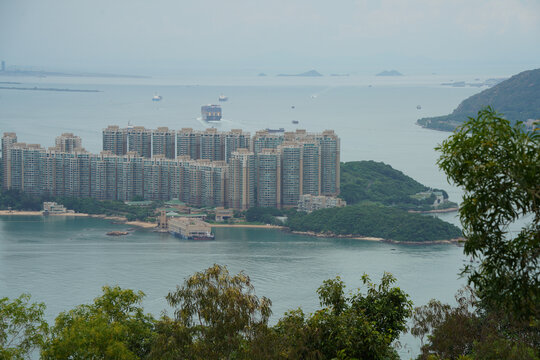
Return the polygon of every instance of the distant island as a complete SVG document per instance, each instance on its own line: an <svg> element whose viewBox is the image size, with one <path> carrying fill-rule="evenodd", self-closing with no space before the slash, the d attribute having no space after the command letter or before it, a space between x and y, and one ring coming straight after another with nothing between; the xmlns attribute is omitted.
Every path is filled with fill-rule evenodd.
<svg viewBox="0 0 540 360"><path fill-rule="evenodd" d="M396 70L385 70L381 72L377 74L375 75L377 76L403 76L403 74Z"/></svg>
<svg viewBox="0 0 540 360"><path fill-rule="evenodd" d="M335 77L347 77L350 75L347 73L341 74L337 73L333 73L331 74L330 75L330 76Z"/></svg>
<svg viewBox="0 0 540 360"><path fill-rule="evenodd" d="M324 76L315 70L311 70L306 72L297 74L279 74L275 76L286 77L290 77L294 76L301 77L319 77Z"/></svg>
<svg viewBox="0 0 540 360"><path fill-rule="evenodd" d="M513 76L509 79L503 81L494 86L464 100L459 105L451 114L442 116L422 118L417 120L417 124L425 128L444 131L452 131L469 117L474 116L485 106L490 106L498 112L502 113L505 117L513 122L520 121L526 122L531 119L540 119L540 69L535 69L522 72Z"/></svg>

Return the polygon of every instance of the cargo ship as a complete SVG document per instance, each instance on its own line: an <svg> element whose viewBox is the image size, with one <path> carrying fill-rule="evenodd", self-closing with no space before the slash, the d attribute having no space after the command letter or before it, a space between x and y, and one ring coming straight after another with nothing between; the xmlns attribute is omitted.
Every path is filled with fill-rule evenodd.
<svg viewBox="0 0 540 360"><path fill-rule="evenodd" d="M201 112L202 120L210 122L215 121L221 121L222 115L222 110L220 106L218 105L214 105L208 104L210 105L205 105L201 106Z"/></svg>
<svg viewBox="0 0 540 360"><path fill-rule="evenodd" d="M168 220L167 224L169 233L173 235L182 239L195 240L214 240L215 238L214 234L211 231L211 227L206 223L198 219L188 218L176 218Z"/></svg>

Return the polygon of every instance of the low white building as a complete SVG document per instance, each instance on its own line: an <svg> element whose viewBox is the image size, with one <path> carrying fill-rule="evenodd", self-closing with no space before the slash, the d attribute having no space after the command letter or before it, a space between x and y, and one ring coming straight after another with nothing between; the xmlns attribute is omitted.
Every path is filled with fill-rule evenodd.
<svg viewBox="0 0 540 360"><path fill-rule="evenodd" d="M316 196L308 194L305 194L300 196L298 203L298 211L310 212L321 209L336 207L342 207L346 206L346 201L342 199L336 197L328 196Z"/></svg>
<svg viewBox="0 0 540 360"><path fill-rule="evenodd" d="M68 210L62 204L58 204L55 202L44 202L43 205L43 212L49 214L63 214L68 213Z"/></svg>

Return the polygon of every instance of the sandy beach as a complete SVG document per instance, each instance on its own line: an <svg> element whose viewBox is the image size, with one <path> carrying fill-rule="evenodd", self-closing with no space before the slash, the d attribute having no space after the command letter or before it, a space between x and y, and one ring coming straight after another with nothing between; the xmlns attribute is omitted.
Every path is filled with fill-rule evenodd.
<svg viewBox="0 0 540 360"><path fill-rule="evenodd" d="M43 215L42 211L27 211L7 210L0 210L0 216L4 215L15 216L43 216ZM65 213L61 214L50 214L47 216L60 216L81 217L87 217L90 215L83 213Z"/></svg>
<svg viewBox="0 0 540 360"><path fill-rule="evenodd" d="M80 217L91 217L98 218L120 222L127 224L125 225L135 226L143 228L154 228L158 225L154 223L145 222L141 221L127 221L126 217L116 216L110 216L93 214L79 213L64 213L62 214L50 214L47 216L57 216ZM6 210L0 210L0 216L44 216L42 211L28 211Z"/></svg>
<svg viewBox="0 0 540 360"><path fill-rule="evenodd" d="M143 228L154 228L158 225L155 223L146 222L140 221L126 221L125 223L126 225L135 226Z"/></svg>

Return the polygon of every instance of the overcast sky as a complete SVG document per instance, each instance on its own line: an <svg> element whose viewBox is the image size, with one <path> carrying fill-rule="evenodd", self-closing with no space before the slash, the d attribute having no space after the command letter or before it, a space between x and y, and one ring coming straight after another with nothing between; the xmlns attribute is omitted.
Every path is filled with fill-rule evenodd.
<svg viewBox="0 0 540 360"><path fill-rule="evenodd" d="M509 73L540 67L540 0L230 0L0 0L0 57L10 65L16 64L52 69L149 74L190 71L271 72L291 72L317 69L322 72L349 72L368 73L393 68L410 73L454 72Z"/></svg>

